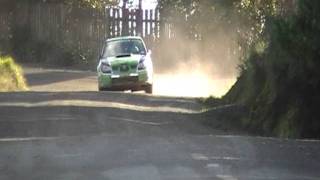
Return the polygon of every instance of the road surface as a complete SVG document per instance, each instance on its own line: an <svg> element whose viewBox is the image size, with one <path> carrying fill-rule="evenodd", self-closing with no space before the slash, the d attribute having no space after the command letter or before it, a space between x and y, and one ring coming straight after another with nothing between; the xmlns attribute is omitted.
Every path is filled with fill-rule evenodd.
<svg viewBox="0 0 320 180"><path fill-rule="evenodd" d="M0 94L0 180L45 180L177 180L299 180L320 180L320 141L310 140L289 140L248 136L225 127L219 119L202 112L202 106L194 99L161 97L138 94L107 92L101 93L95 92L96 88L95 74L88 72L27 69L26 76L33 92L7 93ZM212 121L210 128L205 124L208 120Z"/></svg>

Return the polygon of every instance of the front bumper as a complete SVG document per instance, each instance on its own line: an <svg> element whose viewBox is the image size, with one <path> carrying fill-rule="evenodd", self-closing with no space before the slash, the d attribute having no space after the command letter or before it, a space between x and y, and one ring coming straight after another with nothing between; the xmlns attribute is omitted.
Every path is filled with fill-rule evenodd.
<svg viewBox="0 0 320 180"><path fill-rule="evenodd" d="M99 72L98 75L98 83L99 89L119 90L141 90L145 88L147 86L153 84L150 81L151 78L148 75L147 71L139 71L141 72L122 75L106 74Z"/></svg>

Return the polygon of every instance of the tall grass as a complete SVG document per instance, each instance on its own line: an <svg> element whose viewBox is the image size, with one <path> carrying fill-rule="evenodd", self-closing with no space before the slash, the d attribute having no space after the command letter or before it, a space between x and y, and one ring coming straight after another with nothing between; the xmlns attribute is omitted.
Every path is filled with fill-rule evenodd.
<svg viewBox="0 0 320 180"><path fill-rule="evenodd" d="M26 81L25 81L21 67L15 63L12 57L0 57L0 92L19 91L24 91L28 89L27 86Z"/></svg>

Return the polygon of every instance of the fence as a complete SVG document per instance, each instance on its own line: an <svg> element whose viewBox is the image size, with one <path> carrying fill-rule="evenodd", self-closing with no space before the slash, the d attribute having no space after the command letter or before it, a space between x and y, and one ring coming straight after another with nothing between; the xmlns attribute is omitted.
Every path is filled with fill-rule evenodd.
<svg viewBox="0 0 320 180"><path fill-rule="evenodd" d="M160 15L158 9L150 10L134 9L128 10L130 9L123 9L111 8L106 10L106 21L109 22L109 30L106 37L113 37L129 35L134 36L140 36L144 38L147 43L151 46L160 38Z"/></svg>
<svg viewBox="0 0 320 180"><path fill-rule="evenodd" d="M1 35L0 40L6 37L12 36L12 30L23 27L23 31L28 29L28 32L22 32L24 35L32 37L32 41L48 42L54 44L66 45L71 48L75 48L84 54L92 54L96 56L99 52L103 43L107 38L128 35L138 35L144 38L149 47L152 47L159 39L161 34L160 21L160 14L158 9L147 10L137 9L113 8L107 8L103 10L76 8L58 3L35 3L21 2L16 5L11 13L1 10L0 15L0 29Z"/></svg>
<svg viewBox="0 0 320 180"><path fill-rule="evenodd" d="M77 8L69 9L65 6L60 4L50 4L50 5L39 3L31 15L31 20L33 36L41 40L49 40L53 41L57 40L60 42L63 40L68 40L68 42L78 42L79 49L100 49L103 42L106 38L128 35L138 35L144 38L150 46L160 38L160 18L158 10L151 10L131 9L133 10L118 8L109 8L104 10L86 9Z"/></svg>

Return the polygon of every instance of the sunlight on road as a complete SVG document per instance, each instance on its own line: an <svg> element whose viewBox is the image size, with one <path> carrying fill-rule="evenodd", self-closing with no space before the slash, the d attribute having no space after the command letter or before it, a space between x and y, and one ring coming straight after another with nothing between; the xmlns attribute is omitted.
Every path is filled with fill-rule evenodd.
<svg viewBox="0 0 320 180"><path fill-rule="evenodd" d="M212 78L212 79L208 78L207 74L199 72L184 72L186 73L164 74L156 74L154 78L154 94L157 95L173 96L194 97L206 97L211 96L220 97L227 93L227 92L232 86L235 82L237 78L216 79Z"/></svg>
<svg viewBox="0 0 320 180"><path fill-rule="evenodd" d="M0 107L24 107L28 108L39 107L91 107L110 108L114 108L134 111L147 112L168 112L175 113L194 114L198 114L202 112L201 110L193 110L189 108L184 108L165 106L150 106L134 104L126 103L112 102L110 101L106 102L102 101L86 100L79 100L76 99L72 100L53 100L38 102L0 102Z"/></svg>

